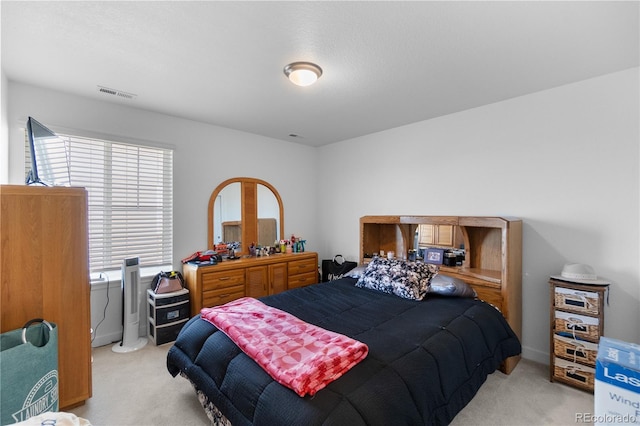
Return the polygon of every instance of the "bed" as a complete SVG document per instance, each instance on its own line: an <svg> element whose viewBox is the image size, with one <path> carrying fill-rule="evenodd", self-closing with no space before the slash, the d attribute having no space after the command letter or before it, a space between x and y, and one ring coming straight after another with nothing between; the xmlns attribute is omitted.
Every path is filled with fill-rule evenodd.
<svg viewBox="0 0 640 426"><path fill-rule="evenodd" d="M167 368L172 376L181 375L190 381L208 415L215 424L252 425L382 425L395 424L418 425L446 425L472 399L489 374L493 373L507 358L520 355L521 347L518 338L499 311L492 305L470 297L446 297L432 294L420 301L356 286L357 278L346 277L338 280L295 289L259 299L266 305L283 310L306 322L352 338L368 345L368 355L342 376L312 396L300 397L293 391L277 382L217 328L197 315L184 326L167 356Z"/></svg>

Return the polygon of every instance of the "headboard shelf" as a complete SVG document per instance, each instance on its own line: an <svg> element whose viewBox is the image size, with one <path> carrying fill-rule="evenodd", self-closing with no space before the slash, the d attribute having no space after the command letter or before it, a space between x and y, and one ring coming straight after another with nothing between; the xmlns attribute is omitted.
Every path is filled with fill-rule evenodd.
<svg viewBox="0 0 640 426"><path fill-rule="evenodd" d="M503 314L518 337L522 338L522 220L511 217L465 216L442 216L395 215L391 216L363 216L360 220L360 264L367 263L375 253L394 251L396 257L407 258L409 249L417 249L416 230L420 224L441 225L453 225L455 235L459 235L465 250L465 259L461 266L451 267L441 266L441 273L460 278L473 286L480 298L496 306ZM503 367L503 371L510 372L518 362L519 357L509 358Z"/></svg>
<svg viewBox="0 0 640 426"><path fill-rule="evenodd" d="M458 275L469 281L476 279L482 281L482 284L490 287L501 288L502 280L502 272L500 271L485 269L473 268L440 266L440 273L451 275Z"/></svg>

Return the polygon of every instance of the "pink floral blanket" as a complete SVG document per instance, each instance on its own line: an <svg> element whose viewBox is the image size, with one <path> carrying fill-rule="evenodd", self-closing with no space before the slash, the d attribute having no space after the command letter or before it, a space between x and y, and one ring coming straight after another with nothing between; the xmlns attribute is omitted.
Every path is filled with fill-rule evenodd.
<svg viewBox="0 0 640 426"><path fill-rule="evenodd" d="M269 306L253 298L245 297L220 306L202 309L200 317L213 324L237 344L244 352L261 366L274 380L292 389L300 396L313 395L332 381L338 378L368 355L368 347L363 343L342 335L305 322L290 314Z"/></svg>

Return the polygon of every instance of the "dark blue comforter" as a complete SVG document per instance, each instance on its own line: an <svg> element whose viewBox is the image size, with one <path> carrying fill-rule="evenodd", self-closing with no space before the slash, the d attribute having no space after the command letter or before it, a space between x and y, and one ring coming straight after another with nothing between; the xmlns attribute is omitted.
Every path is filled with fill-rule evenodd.
<svg viewBox="0 0 640 426"><path fill-rule="evenodd" d="M185 325L168 353L167 368L172 375L183 373L235 426L246 425L437 425L448 424L473 397L488 375L496 370L505 358L520 354L520 342L502 316L494 307L474 299L434 297L418 302L355 287L355 279L345 278L289 291L260 299L265 303L291 313L303 320L362 341L370 347L368 357L313 397L299 397L291 390L276 382L229 339L212 325L196 316Z"/></svg>

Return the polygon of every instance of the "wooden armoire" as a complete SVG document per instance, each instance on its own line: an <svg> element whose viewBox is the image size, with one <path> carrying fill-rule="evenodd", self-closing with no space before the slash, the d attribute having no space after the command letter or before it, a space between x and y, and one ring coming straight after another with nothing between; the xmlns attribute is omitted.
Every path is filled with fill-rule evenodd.
<svg viewBox="0 0 640 426"><path fill-rule="evenodd" d="M1 252L0 275L0 326L2 332L21 328L29 319L42 318L58 326L58 354L59 406L60 410L83 404L92 394L91 359L90 288L88 257L88 228L87 191L83 188L1 185L0 190L0 232Z"/></svg>

